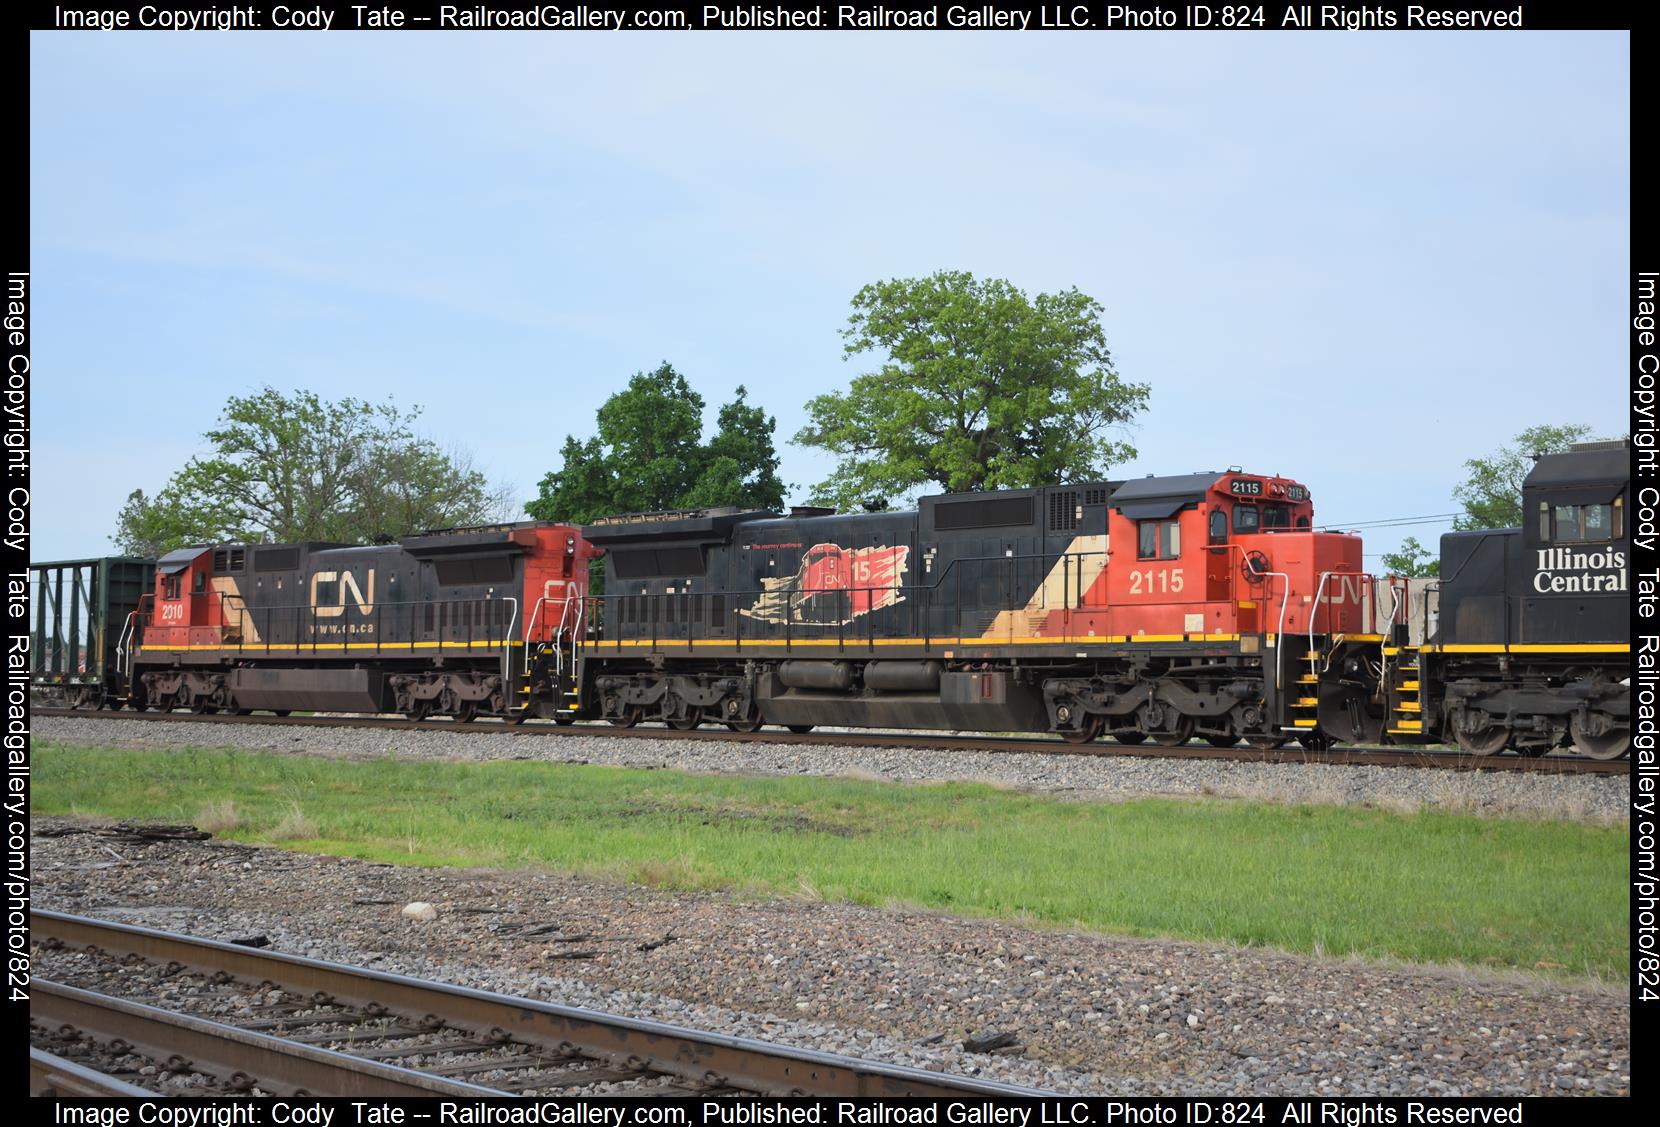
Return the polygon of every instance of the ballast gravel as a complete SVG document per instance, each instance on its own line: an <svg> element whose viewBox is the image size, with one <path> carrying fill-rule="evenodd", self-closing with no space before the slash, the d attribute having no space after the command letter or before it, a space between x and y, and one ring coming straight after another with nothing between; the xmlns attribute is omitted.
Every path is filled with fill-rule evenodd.
<svg viewBox="0 0 1660 1127"><path fill-rule="evenodd" d="M1389 966L1202 944L1059 932L910 911L704 893L679 893L538 873L422 869L306 855L210 840L130 841L86 834L36 837L32 841L35 905L223 939L265 935L272 949L741 1035L1073 1093L1386 1095L1629 1094L1630 1005L1623 991L1510 975ZM987 1032L1013 1032L1020 1048L992 1054L964 1051L962 1041ZM41 975L74 971L70 954L37 950ZM400 915L413 900L431 903L438 917L423 922ZM39 817L35 830L89 823Z"/></svg>
<svg viewBox="0 0 1660 1127"><path fill-rule="evenodd" d="M476 728L457 732L39 717L36 737L80 745L166 749L197 747L278 751L347 759L477 761L517 759L747 775L846 776L902 782L971 781L1083 800L1119 801L1148 796L1222 797L1297 804L1364 805L1407 812L1428 808L1475 814L1610 822L1625 818L1629 781L1624 777L1412 768L1012 753L614 737L581 734L581 730L516 735Z"/></svg>

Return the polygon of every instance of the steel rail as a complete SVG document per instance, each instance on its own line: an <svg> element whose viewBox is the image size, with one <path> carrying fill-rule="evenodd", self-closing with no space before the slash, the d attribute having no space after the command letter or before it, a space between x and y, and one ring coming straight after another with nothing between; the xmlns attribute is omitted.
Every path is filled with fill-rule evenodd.
<svg viewBox="0 0 1660 1127"><path fill-rule="evenodd" d="M664 1073L702 1085L780 1095L960 1097L966 1095L1033 1097L1051 1095L1039 1090L853 1058L499 994L135 926L40 910L30 913L36 939L117 955L130 955L211 974L219 972L338 1003L374 1007L415 1022L428 1022L436 1016L444 1026L496 1038L506 1037L560 1055L578 1054L628 1070Z"/></svg>
<svg viewBox="0 0 1660 1127"><path fill-rule="evenodd" d="M152 1098L157 1094L147 1089L58 1056L31 1047L29 1055L29 1095L34 1096L59 1097L101 1097Z"/></svg>
<svg viewBox="0 0 1660 1127"><path fill-rule="evenodd" d="M549 723L512 724L481 721L464 724L446 720L413 720L398 717L344 716L289 717L61 708L34 708L35 716L111 720L429 731L521 736L680 740L815 746L906 749L1118 758L1194 759L1224 761L1505 771L1550 774L1630 775L1630 760L1594 760L1570 756L1473 756L1462 752L1398 747L1343 747L1320 751L1305 749L1216 748L1207 746L1122 745L1111 742L1076 745L1039 736L981 737L944 736L925 732L906 734L889 731L790 733L782 731L739 732L713 729L679 730L667 727L625 728L602 724L560 726Z"/></svg>
<svg viewBox="0 0 1660 1127"><path fill-rule="evenodd" d="M30 1001L30 1020L48 1026L57 1025L104 1042L121 1042L130 1050L160 1062L171 1062L180 1069L213 1074L235 1091L259 1087L272 1094L297 1095L427 1097L437 1095L492 1097L506 1094L496 1089L452 1080L312 1046L43 979L35 979Z"/></svg>

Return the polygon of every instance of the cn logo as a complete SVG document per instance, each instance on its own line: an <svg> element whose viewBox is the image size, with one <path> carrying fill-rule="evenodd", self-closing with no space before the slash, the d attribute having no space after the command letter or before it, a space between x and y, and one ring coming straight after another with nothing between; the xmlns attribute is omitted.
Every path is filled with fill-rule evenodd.
<svg viewBox="0 0 1660 1127"><path fill-rule="evenodd" d="M351 572L338 573L331 571L313 573L310 583L311 604L317 617L334 617L344 613L348 592L356 605L360 614L367 616L373 611L375 569L371 568L366 572L367 595L359 586ZM338 578L338 604L330 606L318 605L318 589L320 584L333 582Z"/></svg>
<svg viewBox="0 0 1660 1127"><path fill-rule="evenodd" d="M1352 604L1358 606L1363 604L1366 593L1366 582L1364 577L1359 575L1343 576L1337 575L1332 577L1332 582L1329 586L1329 601L1334 605Z"/></svg>

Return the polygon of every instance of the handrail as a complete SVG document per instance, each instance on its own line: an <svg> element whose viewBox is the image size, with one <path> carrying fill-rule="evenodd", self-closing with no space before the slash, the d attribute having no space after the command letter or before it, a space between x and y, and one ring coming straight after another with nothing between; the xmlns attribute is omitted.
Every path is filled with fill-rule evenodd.
<svg viewBox="0 0 1660 1127"><path fill-rule="evenodd" d="M539 618L543 606L549 598L545 595L538 598L526 627L523 640L528 649L531 637L535 630L536 623Z"/></svg>
<svg viewBox="0 0 1660 1127"><path fill-rule="evenodd" d="M236 610L244 641L223 643L220 648L227 650L268 652L327 645L318 635L301 639L302 627L318 628L350 619L338 613L349 608L336 608L336 622L325 622L319 612L330 608L308 603L261 604L251 607L245 604ZM403 641L384 643L377 628L375 640L366 644L398 646L413 641L417 613L423 610L443 611L448 608L478 608L485 619L493 620L497 615L489 613L489 608L501 604L511 604L511 612L505 625L486 620L475 625L484 632L482 643L473 636L474 624L466 624L467 637L449 643L458 646L495 645L495 629L502 629L504 643L510 645L518 641L513 629L518 620L518 598L511 596L480 596L444 599L384 600L375 602L371 614L365 619L378 627L383 621L382 611L398 612L409 610L411 637ZM294 639L286 642L270 641L271 628L279 612L293 612ZM146 610L143 600L153 599L152 593L145 593L133 614L139 617L136 626L156 625L154 604ZM441 649L445 644L444 630L462 631L464 625L455 621L445 624L446 614L435 615L435 629ZM256 643L246 642L247 624L260 625L263 616L265 638ZM167 628L184 627L190 623L163 623Z"/></svg>
<svg viewBox="0 0 1660 1127"><path fill-rule="evenodd" d="M128 639L136 640L137 627L146 600L153 600L153 593L146 592L141 594L133 610L129 612L121 634L118 640L117 653L118 668L124 664L123 671L130 682L132 674L132 654L127 648Z"/></svg>
<svg viewBox="0 0 1660 1127"><path fill-rule="evenodd" d="M118 639L117 654L117 666L130 676L130 671L126 664L126 642L129 636L133 631L138 612L136 608L127 615L120 635Z"/></svg>
<svg viewBox="0 0 1660 1127"><path fill-rule="evenodd" d="M1502 534L1506 535L1519 534L1521 530L1517 528L1510 529L1485 530L1476 543L1475 548L1466 557L1452 576L1444 576L1438 577L1441 583L1451 582L1457 579L1464 569L1475 559L1477 552L1490 537Z"/></svg>
<svg viewBox="0 0 1660 1127"><path fill-rule="evenodd" d="M1284 624L1290 589L1289 574L1282 572L1267 571L1259 574L1276 577L1284 582L1279 619L1276 632L1275 685L1276 691L1280 690L1282 682Z"/></svg>
<svg viewBox="0 0 1660 1127"><path fill-rule="evenodd" d="M1321 573L1321 578L1313 601L1309 609L1307 636L1309 652L1314 652L1315 621L1323 599L1323 593L1328 579L1335 577L1358 577L1365 581L1362 596L1362 611L1363 625L1376 625L1375 617L1375 597L1371 591L1376 577L1370 572L1326 571ZM1369 597L1372 601L1374 613L1370 624L1365 622L1365 602Z"/></svg>
<svg viewBox="0 0 1660 1127"><path fill-rule="evenodd" d="M512 609L508 620L503 629L503 671L504 689L509 695L508 701L511 706L512 680L512 670L511 661L513 628L517 620L519 601L515 596L503 596L501 600L512 604Z"/></svg>

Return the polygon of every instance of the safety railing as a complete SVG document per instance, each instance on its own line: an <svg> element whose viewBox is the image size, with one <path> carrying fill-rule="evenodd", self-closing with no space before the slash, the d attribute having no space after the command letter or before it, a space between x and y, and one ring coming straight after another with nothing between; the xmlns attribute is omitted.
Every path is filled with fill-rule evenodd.
<svg viewBox="0 0 1660 1127"><path fill-rule="evenodd" d="M1089 593L1102 568L1085 564L1090 559L1105 560L1105 551L1069 553L960 557L947 562L939 577L930 584L844 584L820 589L793 585L713 592L660 591L586 596L582 603L582 629L569 631L574 642L579 634L590 648L618 650L647 643L652 649L694 647L697 642L717 641L737 647L763 644L791 649L800 644L835 641L843 648L850 644L874 648L878 639L875 612L891 612L882 627L882 637L910 634L929 647L942 637L958 639L966 627L988 628L1001 613L1106 610L1105 602L1091 603Z"/></svg>
<svg viewBox="0 0 1660 1127"><path fill-rule="evenodd" d="M512 596L376 602L369 606L353 605L280 604L232 607L220 600L220 623L213 625L157 619L155 604L132 613L130 627L122 631L128 655L140 648L174 648L155 639L157 630L218 629L217 640L184 644L189 648L262 655L323 652L338 649L380 653L432 648L437 653L503 649L503 675L511 675L511 649L524 643L517 633L519 602Z"/></svg>

